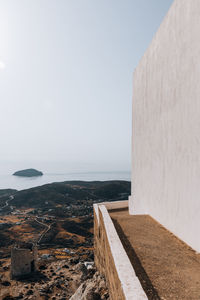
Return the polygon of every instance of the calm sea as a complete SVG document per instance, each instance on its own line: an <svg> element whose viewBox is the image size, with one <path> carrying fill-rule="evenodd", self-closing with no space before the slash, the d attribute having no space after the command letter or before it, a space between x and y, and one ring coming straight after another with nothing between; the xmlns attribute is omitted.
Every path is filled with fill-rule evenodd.
<svg viewBox="0 0 200 300"><path fill-rule="evenodd" d="M78 170L74 168L76 170L66 170L68 169L72 169L71 167L69 168L64 164L40 164L28 165L17 163L1 163L0 174L0 189L5 189L10 188L20 190L26 189L42 185L49 183L57 182L61 182L71 180L75 180L92 181L96 180L100 181L109 180L124 180L131 181L131 173L128 171L88 171ZM13 176L12 174L16 171L26 168L34 168L42 171L44 175L39 177L35 177L29 178Z"/></svg>

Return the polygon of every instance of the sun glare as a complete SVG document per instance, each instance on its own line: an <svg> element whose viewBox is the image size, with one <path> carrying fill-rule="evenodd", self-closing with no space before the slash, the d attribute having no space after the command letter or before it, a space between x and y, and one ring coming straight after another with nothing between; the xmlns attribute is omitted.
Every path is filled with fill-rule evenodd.
<svg viewBox="0 0 200 300"><path fill-rule="evenodd" d="M1 70L5 69L5 63L2 61L0 61L0 68Z"/></svg>

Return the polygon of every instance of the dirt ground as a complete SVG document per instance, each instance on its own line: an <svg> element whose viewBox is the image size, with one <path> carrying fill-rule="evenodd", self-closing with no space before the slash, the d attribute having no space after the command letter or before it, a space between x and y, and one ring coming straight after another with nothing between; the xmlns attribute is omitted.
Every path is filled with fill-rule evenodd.
<svg viewBox="0 0 200 300"><path fill-rule="evenodd" d="M167 300L200 300L200 254L198 254L149 216L143 215L130 216L127 210L118 211L110 211L111 218L112 218L121 240L125 248L143 287L149 299L154 300L158 299Z"/></svg>

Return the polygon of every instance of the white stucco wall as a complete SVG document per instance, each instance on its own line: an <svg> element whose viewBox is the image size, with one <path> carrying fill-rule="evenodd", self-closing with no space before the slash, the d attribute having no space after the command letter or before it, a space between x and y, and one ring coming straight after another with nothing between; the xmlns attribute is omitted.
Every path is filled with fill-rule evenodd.
<svg viewBox="0 0 200 300"><path fill-rule="evenodd" d="M131 214L149 214L197 251L200 252L200 237L199 233L200 223L200 0L175 0L151 44L134 73L133 96L133 143L132 172L132 194L129 201Z"/></svg>

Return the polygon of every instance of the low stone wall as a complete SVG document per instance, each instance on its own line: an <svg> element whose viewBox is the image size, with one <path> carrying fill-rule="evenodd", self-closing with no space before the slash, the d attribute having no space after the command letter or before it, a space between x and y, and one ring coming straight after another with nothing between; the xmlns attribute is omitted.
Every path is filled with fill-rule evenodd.
<svg viewBox="0 0 200 300"><path fill-rule="evenodd" d="M120 202L114 204L110 203L97 204L94 205L94 237L95 259L95 263L100 273L104 275L106 279L108 286L111 300L146 300L147 298L138 279L135 274L134 270L124 249L119 238L112 221L107 210L106 205L111 209L119 209L120 207L124 208L126 205L124 200L120 205Z"/></svg>

